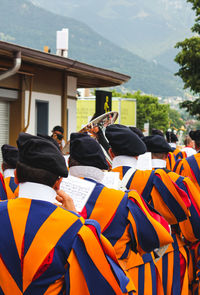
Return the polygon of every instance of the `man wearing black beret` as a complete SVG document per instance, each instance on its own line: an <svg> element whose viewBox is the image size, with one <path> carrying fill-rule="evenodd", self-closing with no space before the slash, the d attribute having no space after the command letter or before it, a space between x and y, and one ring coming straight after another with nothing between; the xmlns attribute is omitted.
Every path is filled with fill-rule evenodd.
<svg viewBox="0 0 200 295"><path fill-rule="evenodd" d="M4 144L1 148L2 156L3 160L2 165L2 169L4 177L4 181L5 185L7 199L13 199L17 197L18 197L18 193L19 187L18 189L18 184L15 183L14 178L14 173L18 159L18 150L16 147L6 144Z"/></svg>
<svg viewBox="0 0 200 295"><path fill-rule="evenodd" d="M91 220L85 220L77 214L64 209L54 204L56 197L64 202L68 199L64 192L58 190L62 177L67 177L68 173L63 156L55 144L44 138L21 133L17 141L19 152L19 159L16 169L16 180L19 184L19 194L18 198L0 203L0 289L2 294L55 294L98 295L103 290L104 294L128 294L126 287L129 281L117 261L114 250L108 241L100 235L99 223Z"/></svg>
<svg viewBox="0 0 200 295"><path fill-rule="evenodd" d="M153 205L156 210L162 214L169 224L176 224L185 220L186 220L189 215L188 206L191 204L188 197L185 193L185 202L183 202L182 192L176 190L176 185L166 176L166 172L161 169L141 171L136 169L137 156L143 153L147 150L144 142L132 132L125 126L117 124L107 126L105 133L111 147L110 154L113 159L113 167L112 171L119 172L123 183L128 188L126 189L137 190L145 200ZM161 281L166 281L168 285L172 288L171 284L181 280L180 275L181 260L177 257L176 265L170 264L171 269L168 270L168 257L164 262L162 267L156 270L154 262L154 257L150 254L145 254L147 255L144 260L140 257L136 256L134 252L132 252L129 261L128 259L127 267L132 277L138 280L137 284L141 287L137 293L146 295L154 293L153 289L156 284ZM150 138L156 152L160 150L157 145L158 142L161 146L161 150L168 151L170 148L163 136L156 135L156 141L152 140L152 137L148 137ZM173 294L182 294L182 287L179 283L173 291ZM175 252L169 246L169 253L174 253L179 255L179 251ZM187 256L183 248L184 258L187 263ZM141 275L141 266L143 267L145 276ZM149 281L151 281L152 290L149 287ZM165 289L165 285L159 287ZM166 182L170 182L171 187ZM175 248L175 244L172 244ZM166 278L166 272L168 275Z"/></svg>
<svg viewBox="0 0 200 295"><path fill-rule="evenodd" d="M147 136L143 138L143 142L144 142L146 146L148 151L151 152L152 160L152 167L153 169L160 168L166 168L166 160L169 152L173 152L173 150L171 147L164 138L163 136L157 135L150 135L152 136Z"/></svg>
<svg viewBox="0 0 200 295"><path fill-rule="evenodd" d="M155 248L157 243L158 247L169 242L168 238L170 237L166 229L147 213L151 211L136 191L132 191L128 193L119 190L107 188L102 184L103 174L102 170L107 169L107 164L102 150L98 142L86 134L76 133L72 133L70 139L70 144L69 173L74 176L79 177L83 177L87 180L95 183L95 187L81 213L82 217L96 219L100 224L102 232L114 247L118 258L121 264L125 267L131 250L142 254L145 252L149 252ZM144 153L146 150L144 143L128 128L127 128L130 133L140 141L137 146L138 150L140 144ZM119 139L123 141L123 139L120 135ZM127 148L131 154L133 152ZM162 216L158 217L162 220ZM158 226L161 229L158 231Z"/></svg>
<svg viewBox="0 0 200 295"><path fill-rule="evenodd" d="M178 148L177 147L176 142L178 141L178 137L171 131L167 131L166 134L167 141L172 148L174 150L171 152L169 152L167 159L166 166L169 170L173 171L175 165L178 160L181 159L186 158L187 156L186 152L182 151Z"/></svg>

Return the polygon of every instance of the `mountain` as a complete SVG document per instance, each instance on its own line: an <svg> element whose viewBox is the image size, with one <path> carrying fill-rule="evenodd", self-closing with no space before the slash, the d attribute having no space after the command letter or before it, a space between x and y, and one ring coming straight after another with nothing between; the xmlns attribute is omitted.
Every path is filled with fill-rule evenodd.
<svg viewBox="0 0 200 295"><path fill-rule="evenodd" d="M56 31L68 27L70 32L69 43L69 58L76 59L90 64L120 72L130 75L133 78L123 86L130 90L139 90L159 96L172 96L181 95L182 83L174 77L172 72L155 62L149 62L141 58L127 50L121 48L105 38L83 23L72 18L61 16L42 9L25 0L0 0L0 39L6 41L37 49L42 50L44 45L48 45L51 49L51 53L55 53L56 35Z"/></svg>
<svg viewBox="0 0 200 295"><path fill-rule="evenodd" d="M62 15L75 18L84 22L106 38L118 45L146 59L153 59L167 51L172 49L177 42L183 40L191 35L190 29L194 21L194 14L189 3L185 0L100 0L56 0L31 0L36 4L44 8Z"/></svg>

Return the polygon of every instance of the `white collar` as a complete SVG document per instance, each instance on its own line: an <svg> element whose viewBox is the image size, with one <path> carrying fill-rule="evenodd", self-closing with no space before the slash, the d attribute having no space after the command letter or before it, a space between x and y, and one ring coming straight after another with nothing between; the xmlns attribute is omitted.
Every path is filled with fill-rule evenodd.
<svg viewBox="0 0 200 295"><path fill-rule="evenodd" d="M69 174L76 177L80 177L89 178L98 182L101 182L104 176L103 170L102 172L101 169L95 167L89 166L74 166L69 168Z"/></svg>
<svg viewBox="0 0 200 295"><path fill-rule="evenodd" d="M169 143L169 144L172 148L176 148L176 143Z"/></svg>
<svg viewBox="0 0 200 295"><path fill-rule="evenodd" d="M26 182L24 183L20 183L19 186L19 198L25 198L37 200L47 201L53 203L57 202L56 201L56 191L52 188L46 185L41 184L32 182Z"/></svg>
<svg viewBox="0 0 200 295"><path fill-rule="evenodd" d="M114 157L112 164L112 166L113 170L114 168L122 166L126 166L136 168L137 163L137 159L135 157L131 156L119 155L121 156L118 156Z"/></svg>
<svg viewBox="0 0 200 295"><path fill-rule="evenodd" d="M10 177L14 177L14 173L15 169L6 169L5 171L4 169L3 176L4 174L4 178Z"/></svg>
<svg viewBox="0 0 200 295"><path fill-rule="evenodd" d="M152 159L152 168L166 168L166 160L158 159Z"/></svg>

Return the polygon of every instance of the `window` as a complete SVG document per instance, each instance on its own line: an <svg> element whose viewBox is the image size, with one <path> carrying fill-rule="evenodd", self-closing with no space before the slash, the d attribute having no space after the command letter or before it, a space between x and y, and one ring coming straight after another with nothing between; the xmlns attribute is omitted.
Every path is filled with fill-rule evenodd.
<svg viewBox="0 0 200 295"><path fill-rule="evenodd" d="M48 131L49 127L48 121L49 117L49 102L43 101L37 101L36 99L36 134L39 134L48 135Z"/></svg>

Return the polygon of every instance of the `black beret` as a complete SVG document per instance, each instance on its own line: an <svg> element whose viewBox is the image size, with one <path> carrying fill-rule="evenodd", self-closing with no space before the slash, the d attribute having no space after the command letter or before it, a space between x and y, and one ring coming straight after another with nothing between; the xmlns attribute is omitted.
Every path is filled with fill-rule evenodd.
<svg viewBox="0 0 200 295"><path fill-rule="evenodd" d="M136 127L132 127L132 126L128 128L132 129L130 130L137 134L140 138L144 137L144 135L142 131Z"/></svg>
<svg viewBox="0 0 200 295"><path fill-rule="evenodd" d="M147 149L149 152L158 153L165 153L172 152L173 150L169 144L167 142L163 136L157 135L150 135L152 136L147 136L143 138L143 140L146 145Z"/></svg>
<svg viewBox="0 0 200 295"><path fill-rule="evenodd" d="M48 140L54 144L58 149L59 151L60 149L59 145L56 140L54 140L54 138L47 135L45 135L38 133L37 136L44 138Z"/></svg>
<svg viewBox="0 0 200 295"><path fill-rule="evenodd" d="M123 125L117 124L113 124L108 126L107 127L105 133L106 136L113 150L113 151L118 153L118 155L137 156L145 153L146 151L146 146L136 133L130 130L130 128Z"/></svg>
<svg viewBox="0 0 200 295"><path fill-rule="evenodd" d="M13 168L16 168L16 166L18 159L19 153L17 148L13 146L6 144L4 144L1 148L3 160L3 162L7 163L7 164Z"/></svg>
<svg viewBox="0 0 200 295"><path fill-rule="evenodd" d="M81 165L86 166L92 166L97 168L106 170L108 169L108 165L105 156L101 147L98 142L86 133L72 133L70 137L70 155L74 160L78 161Z"/></svg>
<svg viewBox="0 0 200 295"><path fill-rule="evenodd" d="M168 142L171 143L177 142L178 140L177 136L172 132L171 131L167 131L166 133L166 137Z"/></svg>
<svg viewBox="0 0 200 295"><path fill-rule="evenodd" d="M67 177L68 173L64 157L58 148L52 142L47 139L38 136L34 136L27 133L20 133L17 142L18 147L19 151L19 161L31 167L46 170L58 176Z"/></svg>
<svg viewBox="0 0 200 295"><path fill-rule="evenodd" d="M161 130L153 128L152 129L151 135L159 135L164 137L164 134Z"/></svg>
<svg viewBox="0 0 200 295"><path fill-rule="evenodd" d="M190 138L191 136L191 139L195 141L196 140L200 140L200 130L195 130L197 131L190 131L189 134Z"/></svg>

